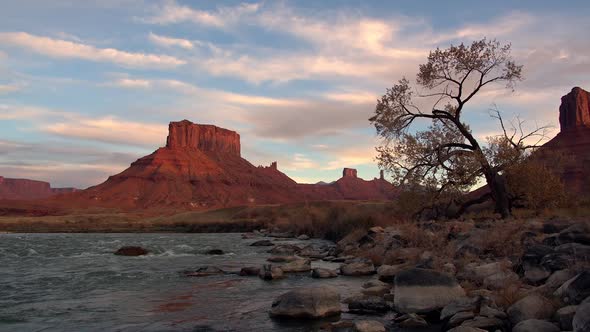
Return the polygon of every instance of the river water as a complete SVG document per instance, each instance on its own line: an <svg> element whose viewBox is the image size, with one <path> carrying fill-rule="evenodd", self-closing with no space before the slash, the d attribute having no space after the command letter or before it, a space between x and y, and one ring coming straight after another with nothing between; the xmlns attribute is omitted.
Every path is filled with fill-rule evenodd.
<svg viewBox="0 0 590 332"><path fill-rule="evenodd" d="M0 331L310 331L322 322L281 321L270 318L268 314L273 300L283 293L296 287L315 285L332 285L339 289L343 298L357 293L368 278L342 277L331 279L311 279L308 274L290 274L286 280L264 281L256 277L242 277L232 274L203 277L187 277L181 272L208 265L216 266L228 271L236 271L245 266L257 266L263 264L269 256L267 247L252 247L248 245L256 239L242 240L240 234L0 234ZM139 245L151 251L148 256L132 257L116 256L112 253L123 245ZM295 240L283 240L276 243L287 243L321 245L327 243L320 240L299 241ZM316 261L311 266L336 268L338 264ZM216 256L204 254L208 249L221 249L227 254Z"/></svg>

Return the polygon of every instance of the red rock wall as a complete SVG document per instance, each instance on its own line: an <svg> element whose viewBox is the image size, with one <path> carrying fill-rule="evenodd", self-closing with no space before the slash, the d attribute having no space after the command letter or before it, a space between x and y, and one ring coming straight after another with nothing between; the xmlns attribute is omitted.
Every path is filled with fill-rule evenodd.
<svg viewBox="0 0 590 332"><path fill-rule="evenodd" d="M0 182L0 199L36 199L48 197L52 195L50 184L46 182L24 179L18 179L2 178Z"/></svg>
<svg viewBox="0 0 590 332"><path fill-rule="evenodd" d="M240 138L239 134L233 131L217 127L213 125L207 125L195 124L187 120L177 122L171 122L169 125L169 133L166 146L168 148L192 148L207 152L213 152L221 154L230 154L240 156Z"/></svg>
<svg viewBox="0 0 590 332"><path fill-rule="evenodd" d="M356 169L348 168L344 168L343 171L343 176L341 177L348 177L357 178L357 171Z"/></svg>
<svg viewBox="0 0 590 332"><path fill-rule="evenodd" d="M590 127L590 93L578 87L574 87L571 92L561 98L561 104L559 109L560 115L559 119L560 121L561 131L575 130L576 128L585 127Z"/></svg>

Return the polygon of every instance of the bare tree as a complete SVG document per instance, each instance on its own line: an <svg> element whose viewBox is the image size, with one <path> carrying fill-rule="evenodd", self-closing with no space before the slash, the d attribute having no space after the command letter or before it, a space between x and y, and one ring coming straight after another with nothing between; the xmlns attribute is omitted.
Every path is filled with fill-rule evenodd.
<svg viewBox="0 0 590 332"><path fill-rule="evenodd" d="M503 135L488 138L488 142L480 142L473 133L468 124L463 121L463 115L469 102L486 87L495 84L504 84L506 88L513 89L515 82L522 79L522 66L515 63L510 56L511 44L502 45L496 40L489 41L484 38L467 46L463 44L431 51L425 64L420 65L417 77L417 87L422 88L420 94L413 89L407 79L403 78L379 99L374 114L369 120L376 128L378 135L384 138L383 144L377 148L380 167L389 170L397 184L412 183L452 197L461 196L484 177L489 189L489 196L494 200L496 209L504 218L510 215L509 195L502 172L510 164L526 156L526 151L534 148L538 144L526 144L534 137L543 138L547 127L538 127L531 132L525 134L522 120L506 124L497 110L490 114L499 122ZM409 128L419 126L420 120L427 120L431 125L425 130L412 132ZM426 102L431 106L418 106Z"/></svg>

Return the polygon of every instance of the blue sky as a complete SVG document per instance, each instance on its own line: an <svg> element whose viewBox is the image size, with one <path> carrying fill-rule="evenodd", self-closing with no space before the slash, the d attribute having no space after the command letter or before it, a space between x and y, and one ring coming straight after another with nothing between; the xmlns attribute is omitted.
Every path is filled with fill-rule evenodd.
<svg viewBox="0 0 590 332"><path fill-rule="evenodd" d="M168 121L187 119L237 130L242 136L242 155L256 165L278 161L280 169L301 183L337 180L343 167L357 167L360 176L369 179L379 175L374 159L374 147L378 141L368 119L380 94L403 76L414 79L419 63L424 63L429 50L486 37L512 43L514 57L525 66L525 80L517 85L515 93L495 86L484 92L465 113L476 135L481 138L498 133L497 125L487 117L493 103L509 118L517 114L533 123L558 125L558 108L561 96L577 85L590 90L590 43L586 32L590 30L590 4L586 1L440 1L264 1L260 2L111 0L95 1L12 1L0 0L0 175L48 180L55 186L87 187L125 169L131 162L165 144Z"/></svg>

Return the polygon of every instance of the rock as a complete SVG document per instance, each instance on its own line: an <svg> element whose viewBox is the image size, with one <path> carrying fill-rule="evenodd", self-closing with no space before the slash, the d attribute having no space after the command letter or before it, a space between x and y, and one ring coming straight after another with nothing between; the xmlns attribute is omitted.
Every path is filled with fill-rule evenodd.
<svg viewBox="0 0 590 332"><path fill-rule="evenodd" d="M329 269L321 268L314 268L311 274L312 278L334 278L338 276L338 274L334 271Z"/></svg>
<svg viewBox="0 0 590 332"><path fill-rule="evenodd" d="M475 313L468 311L462 311L464 312L459 312L454 315L450 318L448 322L448 326L453 327L461 325L462 323L475 317Z"/></svg>
<svg viewBox="0 0 590 332"><path fill-rule="evenodd" d="M395 278L394 289L395 299L394 303L397 311L403 313L420 313L429 312L442 308L454 300L465 296L465 292L453 277L431 270L414 268L402 271L397 274Z"/></svg>
<svg viewBox="0 0 590 332"><path fill-rule="evenodd" d="M485 288L497 290L504 288L511 283L518 282L519 278L517 274L512 271L502 271L504 272L499 272L489 276L484 279L483 284Z"/></svg>
<svg viewBox="0 0 590 332"><path fill-rule="evenodd" d="M276 266L270 265L271 264L266 264L261 268L259 273L259 277L264 280L272 280L281 279L285 277L282 269Z"/></svg>
<svg viewBox="0 0 590 332"><path fill-rule="evenodd" d="M259 236L258 234L251 232L247 232L249 233L243 233L241 236L242 239L251 239L255 238Z"/></svg>
<svg viewBox="0 0 590 332"><path fill-rule="evenodd" d="M375 267L371 262L367 261L363 261L361 262L355 262L344 264L340 267L340 271L342 275L349 276L357 276L370 275L375 273Z"/></svg>
<svg viewBox="0 0 590 332"><path fill-rule="evenodd" d="M349 177L352 178L357 178L357 171L356 169L348 168L344 168L342 177L345 178Z"/></svg>
<svg viewBox="0 0 590 332"><path fill-rule="evenodd" d="M584 271L571 279L565 282L561 287L556 290L554 294L562 299L564 303L571 304L579 304L581 301L590 296L590 271Z"/></svg>
<svg viewBox="0 0 590 332"><path fill-rule="evenodd" d="M312 258L317 259L322 259L326 257L327 257L327 252L321 250L310 246L307 246L300 250L298 253L299 256Z"/></svg>
<svg viewBox="0 0 590 332"><path fill-rule="evenodd" d="M139 256L146 255L150 252L149 251L141 247L137 246L124 246L119 249L115 252L114 253L115 255L126 256Z"/></svg>
<svg viewBox="0 0 590 332"><path fill-rule="evenodd" d="M405 315L404 319L400 322L398 324L399 327L410 329L419 328L423 328L428 326L428 324L426 320L420 316L416 314L411 313Z"/></svg>
<svg viewBox="0 0 590 332"><path fill-rule="evenodd" d="M579 223L571 226L565 229L559 233L558 237L558 241L563 244L572 242L579 243L587 245L590 245L590 226L585 224Z"/></svg>
<svg viewBox="0 0 590 332"><path fill-rule="evenodd" d="M261 269L259 268L261 267L245 267L241 269L239 273L240 276L255 276L259 275Z"/></svg>
<svg viewBox="0 0 590 332"><path fill-rule="evenodd" d="M365 282L362 286L362 288L370 288L379 286L380 287L388 287L390 290L392 287L392 285L381 281L379 280L372 280Z"/></svg>
<svg viewBox="0 0 590 332"><path fill-rule="evenodd" d="M223 255L224 253L224 251L220 249L211 249L206 252L207 255Z"/></svg>
<svg viewBox="0 0 590 332"><path fill-rule="evenodd" d="M296 256L272 256L267 259L268 262L279 263L285 263L294 261L300 259L302 259Z"/></svg>
<svg viewBox="0 0 590 332"><path fill-rule="evenodd" d="M483 297L476 297L472 298L466 297L462 297L454 300L450 302L442 308L440 316L440 320L445 320L460 312L473 312L477 311L482 301Z"/></svg>
<svg viewBox="0 0 590 332"><path fill-rule="evenodd" d="M535 285L540 283L547 279L551 274L551 271L548 270L543 267L539 266L530 266L527 268L525 268L524 278L528 283L533 284Z"/></svg>
<svg viewBox="0 0 590 332"><path fill-rule="evenodd" d="M281 270L286 273L297 272L307 272L311 270L311 261L308 259L298 259L285 264L284 264L280 266Z"/></svg>
<svg viewBox="0 0 590 332"><path fill-rule="evenodd" d="M301 249L301 248L295 245L287 244L282 244L276 246L266 252L273 254L274 255L294 255L298 253Z"/></svg>
<svg viewBox="0 0 590 332"><path fill-rule="evenodd" d="M479 315L484 317L493 318L506 319L507 317L506 313L500 310L491 307L487 305L482 305L479 311Z"/></svg>
<svg viewBox="0 0 590 332"><path fill-rule="evenodd" d="M456 275L457 271L457 270L456 266L452 263L445 263L442 268L442 272L449 275L454 276Z"/></svg>
<svg viewBox="0 0 590 332"><path fill-rule="evenodd" d="M475 319L464 321L460 327L465 327L476 328L485 330L489 331L504 330L505 324L503 320L496 318L492 318L486 317L478 316L474 318Z"/></svg>
<svg viewBox="0 0 590 332"><path fill-rule="evenodd" d="M547 255L542 258L541 262L541 266L542 266L551 271L561 270L566 269L570 267L575 264L574 258L569 254L560 252L556 252Z"/></svg>
<svg viewBox="0 0 590 332"><path fill-rule="evenodd" d="M305 234L302 234L298 236L297 239L300 240L309 240L310 238L309 236Z"/></svg>
<svg viewBox="0 0 590 332"><path fill-rule="evenodd" d="M575 332L586 332L590 331L590 300L586 299L582 304L578 306L577 310L572 322L573 330Z"/></svg>
<svg viewBox="0 0 590 332"><path fill-rule="evenodd" d="M185 273L186 276L195 277L202 277L221 274L222 274L226 273L221 269L217 267L211 266L204 266L206 267L201 267L199 268L195 271L190 272L190 271Z"/></svg>
<svg viewBox="0 0 590 332"><path fill-rule="evenodd" d="M378 273L379 280L386 282L393 282L396 274L401 271L408 268L408 264L400 264L398 265L384 265L380 266L377 270L377 275Z"/></svg>
<svg viewBox="0 0 590 332"><path fill-rule="evenodd" d="M273 303L270 315L274 317L303 318L307 319L312 318L322 318L340 314L341 310L340 301L340 295L335 287L323 286L321 287L314 287L298 288L288 292L278 297Z"/></svg>
<svg viewBox="0 0 590 332"><path fill-rule="evenodd" d="M475 263L471 263L466 265L463 272L461 274L463 278L475 281L482 282L488 277L497 274L501 274L511 270L510 269L512 264L506 260L501 261L479 265Z"/></svg>
<svg viewBox="0 0 590 332"><path fill-rule="evenodd" d="M260 240L255 242L254 242L249 246L273 246L275 245L272 241L268 240Z"/></svg>
<svg viewBox="0 0 590 332"><path fill-rule="evenodd" d="M359 321L354 322L354 331L357 332L384 332L386 331L385 327L381 322L373 320L363 320Z"/></svg>
<svg viewBox="0 0 590 332"><path fill-rule="evenodd" d="M512 332L558 332L561 330L557 326L549 322L544 320L533 319L529 319L520 322L514 326Z"/></svg>
<svg viewBox="0 0 590 332"><path fill-rule="evenodd" d="M295 237L293 233L291 232L274 232L270 233L267 233L266 235L267 237L280 238L285 238L285 239L289 238L293 238Z"/></svg>
<svg viewBox="0 0 590 332"><path fill-rule="evenodd" d="M361 293L365 295L371 295L383 297L385 294L389 294L391 289L391 288L390 284L386 286L375 286L361 289Z"/></svg>
<svg viewBox="0 0 590 332"><path fill-rule="evenodd" d="M547 299L539 294L533 293L518 301L508 308L507 313L512 324L516 324L522 321L530 319L550 319L553 315L555 311L552 303Z"/></svg>
<svg viewBox="0 0 590 332"><path fill-rule="evenodd" d="M578 87L574 87L570 92L561 98L561 104L559 110L559 118L561 131L570 131L582 127L590 127L590 94L586 91Z"/></svg>
<svg viewBox="0 0 590 332"><path fill-rule="evenodd" d="M558 322L561 329L562 330L570 331L574 329L572 323L578 306L571 305L573 306L569 306L563 307L558 310L557 311L555 315L555 320Z"/></svg>
<svg viewBox="0 0 590 332"><path fill-rule="evenodd" d="M556 251L561 253L568 254L574 258L579 261L590 261L590 245L586 245L578 243L568 243L559 246L555 248Z"/></svg>
<svg viewBox="0 0 590 332"><path fill-rule="evenodd" d="M350 311L354 313L365 314L370 314L387 312L391 309L390 307L383 298L376 296L368 296L364 296L356 297L348 299L348 307Z"/></svg>
<svg viewBox="0 0 590 332"><path fill-rule="evenodd" d="M459 326L446 331L449 332L486 332L488 331L479 328L464 326Z"/></svg>
<svg viewBox="0 0 590 332"><path fill-rule="evenodd" d="M554 272L541 287L548 290L552 292L558 289L562 285L569 280L575 276L575 273L568 269L560 270Z"/></svg>

